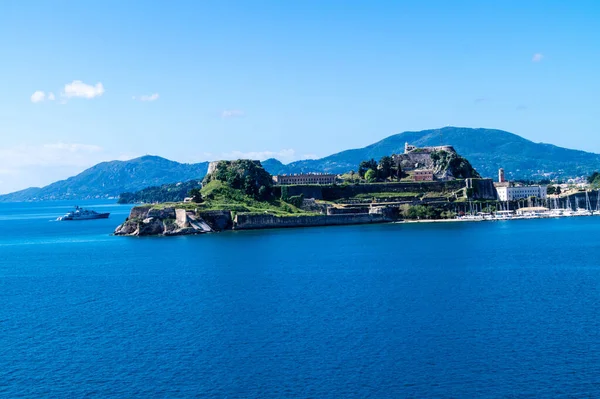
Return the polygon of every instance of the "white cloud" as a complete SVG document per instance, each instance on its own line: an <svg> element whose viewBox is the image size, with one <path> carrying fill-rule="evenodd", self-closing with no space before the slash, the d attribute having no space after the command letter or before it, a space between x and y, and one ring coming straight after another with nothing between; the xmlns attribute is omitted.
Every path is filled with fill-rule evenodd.
<svg viewBox="0 0 600 399"><path fill-rule="evenodd" d="M153 93L155 94L148 95L144 95L140 97L140 101L154 101L158 99L159 98L159 94L157 93Z"/></svg>
<svg viewBox="0 0 600 399"><path fill-rule="evenodd" d="M532 58L532 62L541 62L543 60L544 56L544 55L540 53L535 53Z"/></svg>
<svg viewBox="0 0 600 399"><path fill-rule="evenodd" d="M49 94L48 92L48 97L46 98L50 101L54 101L55 100L55 96L54 93L50 92Z"/></svg>
<svg viewBox="0 0 600 399"><path fill-rule="evenodd" d="M58 180L73 176L100 162L118 159L124 160L134 158L136 154L122 154L107 151L100 146L91 144L55 142L36 145L22 145L10 147L0 148L0 173L3 177L0 186L0 193L6 193L32 186L43 186Z"/></svg>
<svg viewBox="0 0 600 399"><path fill-rule="evenodd" d="M240 117L244 115L244 112L240 110L233 109L231 110L223 110L221 114L221 117L224 118L229 118Z"/></svg>
<svg viewBox="0 0 600 399"><path fill-rule="evenodd" d="M44 92L42 91L35 91L31 96L31 101L34 103L36 103L44 101L46 96Z"/></svg>
<svg viewBox="0 0 600 399"><path fill-rule="evenodd" d="M91 99L95 97L100 96L105 92L103 85L99 82L94 86L86 84L79 80L74 80L74 81L64 86L64 90L62 95L68 98L78 97L81 98Z"/></svg>

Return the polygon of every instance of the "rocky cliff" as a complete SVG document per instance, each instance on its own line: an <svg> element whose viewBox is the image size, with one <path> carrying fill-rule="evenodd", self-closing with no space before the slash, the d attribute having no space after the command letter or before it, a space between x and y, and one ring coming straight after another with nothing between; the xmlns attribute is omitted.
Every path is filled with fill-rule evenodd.
<svg viewBox="0 0 600 399"><path fill-rule="evenodd" d="M114 235L145 236L151 236L162 235L166 236L181 235L189 235L206 233L223 230L231 227L232 223L230 211L197 212L184 209L177 209L173 207L168 207L161 209L155 209L149 206L139 206L132 209L129 216L125 222L116 228Z"/></svg>
<svg viewBox="0 0 600 399"><path fill-rule="evenodd" d="M264 229L269 228L323 226L374 223L380 223L392 221L392 216L386 211L359 214L309 215L280 217L268 214L238 214L233 220L229 211L211 211L199 212L169 207L161 209L155 209L148 206L140 206L132 209L128 218L125 222L116 228L114 234L122 236L164 236L189 235L230 230Z"/></svg>

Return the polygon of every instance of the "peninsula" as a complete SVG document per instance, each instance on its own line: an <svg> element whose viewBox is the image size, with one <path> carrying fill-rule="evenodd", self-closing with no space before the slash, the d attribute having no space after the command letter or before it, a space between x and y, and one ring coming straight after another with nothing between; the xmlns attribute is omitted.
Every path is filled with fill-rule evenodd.
<svg viewBox="0 0 600 399"><path fill-rule="evenodd" d="M318 226L391 222L407 218L453 218L469 200L496 202L497 196L492 179L482 179L474 168L450 146L420 148L406 144L403 153L385 156L378 162L373 159L362 161L357 169L341 175L312 173L273 176L264 169L261 162L252 160L220 161L210 163L207 174L199 188L193 188L184 202L167 202L133 207L127 220L115 230L115 235L186 235L231 230Z"/></svg>

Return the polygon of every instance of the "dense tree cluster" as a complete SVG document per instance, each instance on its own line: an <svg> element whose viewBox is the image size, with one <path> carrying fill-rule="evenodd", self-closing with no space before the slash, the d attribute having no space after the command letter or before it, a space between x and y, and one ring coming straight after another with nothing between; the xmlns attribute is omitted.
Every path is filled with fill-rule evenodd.
<svg viewBox="0 0 600 399"><path fill-rule="evenodd" d="M600 187L600 172L596 171L591 174L591 175L587 177L587 182L593 186L596 187Z"/></svg>
<svg viewBox="0 0 600 399"><path fill-rule="evenodd" d="M157 186L149 187L133 193L129 192L123 193L119 195L118 203L122 204L143 203L172 202L178 202L183 201L185 197L189 194L191 190L199 190L200 184L200 180L192 180L187 182L168 184Z"/></svg>
<svg viewBox="0 0 600 399"><path fill-rule="evenodd" d="M455 217L457 215L451 211L446 211L440 208L423 205L414 205L416 206L411 206L403 212L403 216L407 219L450 219Z"/></svg>
<svg viewBox="0 0 600 399"><path fill-rule="evenodd" d="M225 183L232 188L241 190L247 195L258 200L266 200L272 195L272 177L262 166L260 162L249 160L236 160L234 161L220 161L217 166L214 172L206 176L203 183L206 184L213 180L218 180Z"/></svg>
<svg viewBox="0 0 600 399"><path fill-rule="evenodd" d="M390 178L395 178L399 181L402 176L402 170L400 165L395 163L392 157L388 156L383 156L378 163L375 159L363 161L359 164L358 173L359 177L370 182L379 181L384 181Z"/></svg>
<svg viewBox="0 0 600 399"><path fill-rule="evenodd" d="M551 185L547 186L547 194L552 195L560 195L561 193L561 187L557 185L558 186L554 186Z"/></svg>

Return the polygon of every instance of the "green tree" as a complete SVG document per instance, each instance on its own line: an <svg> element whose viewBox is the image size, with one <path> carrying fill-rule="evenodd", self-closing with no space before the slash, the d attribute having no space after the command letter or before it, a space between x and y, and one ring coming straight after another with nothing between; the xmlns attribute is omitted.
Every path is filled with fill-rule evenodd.
<svg viewBox="0 0 600 399"><path fill-rule="evenodd" d="M379 163L379 167L380 177L385 180L386 179L391 176L392 172L392 169L394 164L392 158L389 156L384 156L380 159Z"/></svg>
<svg viewBox="0 0 600 399"><path fill-rule="evenodd" d="M189 195L192 199L192 201L196 203L200 203L203 201L202 197L201 190L197 188L190 190Z"/></svg>
<svg viewBox="0 0 600 399"><path fill-rule="evenodd" d="M366 161L362 161L359 165L358 173L360 177L360 178L364 178L366 173L369 169L371 169L375 171L377 170L377 163L378 162L373 159Z"/></svg>
<svg viewBox="0 0 600 399"><path fill-rule="evenodd" d="M268 190L265 185L261 185L258 191L258 195L259 199L263 200L267 199L269 195Z"/></svg>
<svg viewBox="0 0 600 399"><path fill-rule="evenodd" d="M373 169L368 169L370 170L367 170L364 176L365 178L368 182L372 182L376 181L377 176L377 172Z"/></svg>
<svg viewBox="0 0 600 399"><path fill-rule="evenodd" d="M304 196L303 194L299 194L301 195L293 196L289 197L287 201L285 201L298 208L302 207Z"/></svg>
<svg viewBox="0 0 600 399"><path fill-rule="evenodd" d="M561 193L561 188L560 186L556 186L555 190L555 194L558 195L562 194Z"/></svg>

